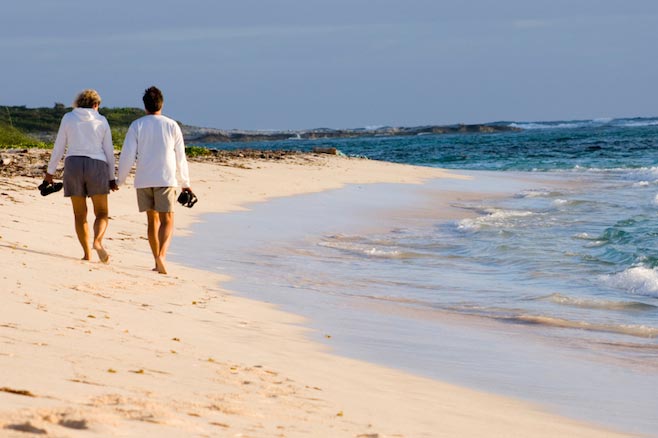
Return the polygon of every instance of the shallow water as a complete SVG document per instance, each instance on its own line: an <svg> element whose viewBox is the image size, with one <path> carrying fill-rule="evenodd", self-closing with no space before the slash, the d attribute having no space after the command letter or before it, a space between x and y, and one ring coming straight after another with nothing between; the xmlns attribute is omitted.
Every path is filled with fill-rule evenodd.
<svg viewBox="0 0 658 438"><path fill-rule="evenodd" d="M658 118L539 122L500 122L525 129L519 132L340 139L292 140L287 142L209 145L217 148L308 149L334 146L346 154L397 162L478 172L474 181L438 180L422 186L352 186L343 190L274 201L254 206L253 211L211 217L194 229L197 235L185 243L197 251L199 266L236 274L236 281L228 286L243 294L280 304L289 310L309 316L319 340L346 354L465 385L540 402L561 413L655 436L658 423ZM438 201L441 192L463 189L486 195L445 207ZM462 220L445 220L446 209L461 212Z"/></svg>
<svg viewBox="0 0 658 438"><path fill-rule="evenodd" d="M389 185L351 186L340 190L275 200L252 206L250 211L208 216L193 228L193 237L178 238L173 250L180 254L194 254L193 265L235 276L227 287L247 296L274 303L308 317L316 338L343 354L483 390L506 394L540 403L560 413L632 432L649 434L658 429L658 278L654 265L655 180L641 170L630 176L629 172L552 172L531 178L524 174L474 172L475 180L434 180L422 186ZM485 192L482 199L445 206L439 202L441 192L458 189ZM469 217L459 220L442 220L446 208L457 209Z"/></svg>

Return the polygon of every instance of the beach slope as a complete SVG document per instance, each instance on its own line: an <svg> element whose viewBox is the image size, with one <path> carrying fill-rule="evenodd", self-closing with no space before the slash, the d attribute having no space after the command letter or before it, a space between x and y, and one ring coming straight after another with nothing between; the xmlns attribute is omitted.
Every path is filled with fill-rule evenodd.
<svg viewBox="0 0 658 438"><path fill-rule="evenodd" d="M82 252L75 237L71 207L60 193L42 198L36 188L38 178L0 176L0 276L2 295L0 310L0 437L52 436L63 437L107 436L136 437L549 437L614 437L622 435L547 413L531 405L500 396L478 392L335 355L307 339L303 320L269 305L233 295L221 287L228 273L205 272L169 262L169 276L155 273L145 233L145 217L137 212L134 190L128 185L110 196L110 224L105 240L111 263L81 261ZM428 178L464 178L440 170L329 156L304 156L280 161L245 160L238 166L222 166L213 163L191 162L192 185L200 200L192 210L178 208L176 215L176 235L183 235L203 213L235 211L268 199L335 188L348 183L419 183ZM456 193L446 194L446 206Z"/></svg>

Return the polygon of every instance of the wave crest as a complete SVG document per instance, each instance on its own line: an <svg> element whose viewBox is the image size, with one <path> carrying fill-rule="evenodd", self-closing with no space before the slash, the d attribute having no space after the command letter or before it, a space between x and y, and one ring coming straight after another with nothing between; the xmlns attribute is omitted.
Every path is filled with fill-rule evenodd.
<svg viewBox="0 0 658 438"><path fill-rule="evenodd" d="M395 248L386 248L363 242L357 242L352 239L347 239L344 241L323 241L318 243L319 246L336 250L357 256L394 259L401 259L418 258L423 256L423 254L409 251L405 251Z"/></svg>
<svg viewBox="0 0 658 438"><path fill-rule="evenodd" d="M566 121L547 121L525 122L514 122L509 124L510 127L528 130L553 129L572 129L596 127L603 127L607 126L633 128L644 127L658 126L658 119L654 118L636 118L632 119L624 118L620 119L608 118L595 118L597 119Z"/></svg>
<svg viewBox="0 0 658 438"><path fill-rule="evenodd" d="M603 299L581 298L572 297L557 293L542 298L542 300L551 302L556 304L573 307L592 309L608 310L631 311L645 311L654 310L658 308L657 306L636 301L616 301Z"/></svg>
<svg viewBox="0 0 658 438"><path fill-rule="evenodd" d="M603 279L606 284L612 287L624 290L635 295L648 296L658 298L658 270L644 267L636 266L615 274L604 277Z"/></svg>
<svg viewBox="0 0 658 438"><path fill-rule="evenodd" d="M515 219L531 216L536 214L530 211L516 210L509 210L489 209L487 215L481 216L474 218L469 218L463 219L458 222L458 229L463 230L479 230L486 227L491 227L495 228L507 226L508 227L513 227Z"/></svg>
<svg viewBox="0 0 658 438"><path fill-rule="evenodd" d="M654 338L658 337L658 328L644 325L609 324L597 323L593 323L582 321L578 321L539 315L521 315L516 317L508 318L508 321L529 324L533 324L559 328L578 329L590 331L613 333L626 335L645 338Z"/></svg>

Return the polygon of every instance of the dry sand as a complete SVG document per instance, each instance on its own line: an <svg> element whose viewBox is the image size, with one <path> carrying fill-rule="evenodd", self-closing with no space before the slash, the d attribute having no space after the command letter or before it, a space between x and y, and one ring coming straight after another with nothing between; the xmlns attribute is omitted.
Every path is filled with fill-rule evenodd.
<svg viewBox="0 0 658 438"><path fill-rule="evenodd" d="M82 252L75 237L71 206L60 193L41 198L36 188L38 178L0 176L0 274L2 301L0 308L0 437L50 436L55 437L339 437L605 437L623 436L541 411L535 406L495 395L478 392L335 355L307 339L302 319L265 304L238 297L221 288L223 275L196 270L169 262L169 276L152 272L153 263L145 236L145 218L136 209L134 190L128 185L110 196L110 223L104 244L111 255L111 264L81 261ZM337 157L323 156L274 161L245 161L237 168L208 163L190 163L193 186L201 201L191 210L179 208L176 214L176 236L185 233L200 214L243 209L247 203L338 187L347 183L418 183L429 177L459 177L439 170Z"/></svg>

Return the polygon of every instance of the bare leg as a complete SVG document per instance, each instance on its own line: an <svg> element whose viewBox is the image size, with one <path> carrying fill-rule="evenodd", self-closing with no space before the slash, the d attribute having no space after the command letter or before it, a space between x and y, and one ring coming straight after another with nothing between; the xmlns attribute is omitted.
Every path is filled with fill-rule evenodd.
<svg viewBox="0 0 658 438"><path fill-rule="evenodd" d="M86 197L76 196L71 196L71 201L74 213L75 227L77 237L83 249L84 253L83 260L91 260L91 249L89 243L89 230L87 220L87 208Z"/></svg>
<svg viewBox="0 0 658 438"><path fill-rule="evenodd" d="M173 234L174 226L174 212L166 212L164 213L159 213L160 225L158 232L158 237L160 246L159 251L159 256L156 260L156 264L159 273L166 274L166 269L164 265L167 251L170 245Z"/></svg>
<svg viewBox="0 0 658 438"><path fill-rule="evenodd" d="M174 226L174 212L157 212L150 209L147 213L147 220L148 226L147 230L149 243L155 260L155 271L162 274L168 274L164 262L166 258L166 254L172 238Z"/></svg>
<svg viewBox="0 0 658 438"><path fill-rule="evenodd" d="M94 227L94 234L93 247L97 252L100 259L103 263L109 263L109 255L101 243L108 225L109 212L108 205L108 197L105 193L101 195L95 195L91 197L94 209L95 216Z"/></svg>
<svg viewBox="0 0 658 438"><path fill-rule="evenodd" d="M160 221L158 212L151 210L146 211L147 217L147 232L149 244L155 261L159 254L160 247L158 235L158 230L160 226ZM157 262L156 266L153 270L158 272Z"/></svg>

